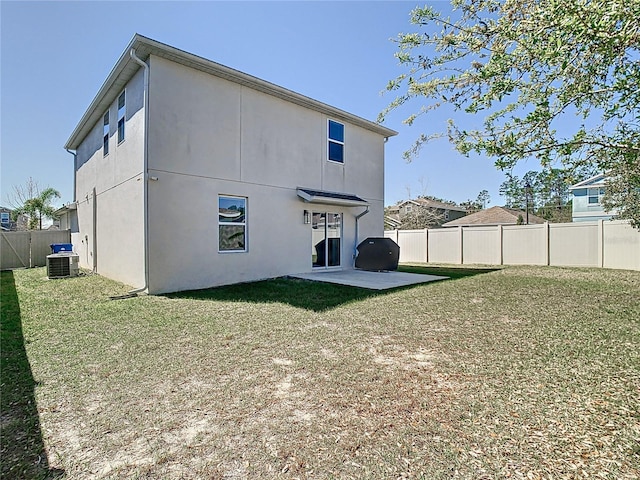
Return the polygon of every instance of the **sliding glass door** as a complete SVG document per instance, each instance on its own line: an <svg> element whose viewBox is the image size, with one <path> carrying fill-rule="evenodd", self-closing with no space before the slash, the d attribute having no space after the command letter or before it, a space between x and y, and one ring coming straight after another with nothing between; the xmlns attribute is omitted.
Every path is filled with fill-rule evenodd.
<svg viewBox="0 0 640 480"><path fill-rule="evenodd" d="M342 214L338 213L324 212L312 212L312 261L313 267L321 268L336 267L340 267L342 228Z"/></svg>

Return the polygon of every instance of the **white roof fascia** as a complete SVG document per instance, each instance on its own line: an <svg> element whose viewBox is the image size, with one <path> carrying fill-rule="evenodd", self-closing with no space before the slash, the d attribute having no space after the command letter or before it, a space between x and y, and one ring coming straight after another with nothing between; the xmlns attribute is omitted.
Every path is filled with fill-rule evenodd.
<svg viewBox="0 0 640 480"><path fill-rule="evenodd" d="M597 187L601 187L605 186L606 180L606 174L602 173L589 178L569 187L569 191L570 190L593 187L593 188Z"/></svg>

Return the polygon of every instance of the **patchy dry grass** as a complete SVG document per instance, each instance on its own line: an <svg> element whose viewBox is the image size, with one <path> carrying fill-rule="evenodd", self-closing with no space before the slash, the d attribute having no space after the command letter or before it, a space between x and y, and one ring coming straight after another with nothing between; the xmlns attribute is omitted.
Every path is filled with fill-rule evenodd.
<svg viewBox="0 0 640 480"><path fill-rule="evenodd" d="M95 275L49 282L42 268L13 272L19 308L3 313L3 326L10 315L18 315L27 366L21 372L33 376L22 389L36 401L41 438L24 447L30 454L46 446L48 463L41 477L63 470L69 479L162 478L470 478L590 478L637 479L640 475L640 272L523 267L509 268L385 293L286 279L165 296L110 300L109 296L125 293L128 288ZM3 443L17 432L5 396L6 345L3 339ZM33 455L7 463L3 445L2 472L32 472Z"/></svg>

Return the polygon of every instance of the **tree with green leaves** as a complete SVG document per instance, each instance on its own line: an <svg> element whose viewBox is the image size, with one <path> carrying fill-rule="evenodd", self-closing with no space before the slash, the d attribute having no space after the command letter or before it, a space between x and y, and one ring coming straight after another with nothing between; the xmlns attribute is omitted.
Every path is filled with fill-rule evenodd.
<svg viewBox="0 0 640 480"><path fill-rule="evenodd" d="M568 187L593 175L588 170L577 173L559 169L550 168L539 171L529 171L521 178L507 171L505 180L500 187L500 192L505 198L506 207L521 209L525 209L528 204L532 212L548 221L553 223L562 222L570 222L572 217L571 206L571 193Z"/></svg>
<svg viewBox="0 0 640 480"><path fill-rule="evenodd" d="M29 229L42 229L42 222L43 218L55 219L55 208L50 204L54 199L62 197L57 190L49 187L41 191L35 192L34 196L25 200L22 206L12 210L12 217L14 221L22 214L28 217L28 223Z"/></svg>
<svg viewBox="0 0 640 480"><path fill-rule="evenodd" d="M619 218L627 218L640 229L640 123L638 117L640 109L640 0L573 0L452 0L452 14L445 17L430 7L416 8L411 14L411 21L419 30L399 35L397 56L405 71L389 83L387 89L400 93L379 116L379 122L390 112L417 98L423 105L404 121L409 125L432 111L448 106L455 111L473 116L470 122L463 116L439 129L422 133L405 156L409 160L431 139L446 134L457 150L466 155L474 152L493 157L498 168L508 171L520 160L536 158L543 167L570 169L586 165L608 173L613 188L605 195L605 204L617 209ZM480 126L476 114L485 117Z"/></svg>

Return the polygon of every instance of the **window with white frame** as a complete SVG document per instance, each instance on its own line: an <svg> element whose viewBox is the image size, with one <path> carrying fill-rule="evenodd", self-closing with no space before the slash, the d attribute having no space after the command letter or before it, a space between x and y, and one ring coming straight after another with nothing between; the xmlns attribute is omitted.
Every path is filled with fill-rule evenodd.
<svg viewBox="0 0 640 480"><path fill-rule="evenodd" d="M246 232L247 224L246 216L247 212L247 197L226 196L220 195L218 199L219 207L219 252L247 252Z"/></svg>
<svg viewBox="0 0 640 480"><path fill-rule="evenodd" d="M344 155L345 137L344 133L345 128L343 124L332 120L328 120L328 160L341 163L344 163Z"/></svg>
<svg viewBox="0 0 640 480"><path fill-rule="evenodd" d="M604 194L604 188L589 188L588 191L588 205L600 205Z"/></svg>
<svg viewBox="0 0 640 480"><path fill-rule="evenodd" d="M124 90L118 98L118 129L117 127L118 144L125 140L125 123L126 101L126 95Z"/></svg>
<svg viewBox="0 0 640 480"><path fill-rule="evenodd" d="M103 119L103 156L107 156L109 152L109 111L108 111L104 114Z"/></svg>
<svg viewBox="0 0 640 480"><path fill-rule="evenodd" d="M0 223L4 224L8 224L10 221L10 214L7 212L1 212L0 215Z"/></svg>

